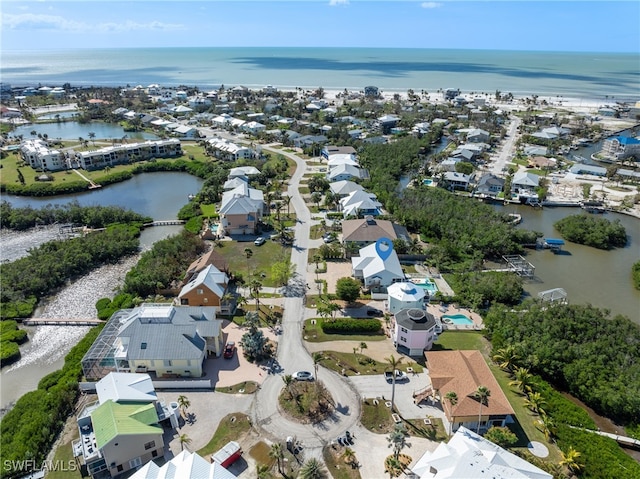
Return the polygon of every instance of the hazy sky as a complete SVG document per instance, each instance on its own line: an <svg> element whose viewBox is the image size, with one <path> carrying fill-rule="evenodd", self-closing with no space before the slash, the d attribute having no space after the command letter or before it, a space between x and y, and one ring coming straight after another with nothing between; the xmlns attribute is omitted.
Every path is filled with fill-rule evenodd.
<svg viewBox="0 0 640 479"><path fill-rule="evenodd" d="M2 0L1 49L16 50L127 47L217 47L240 46L395 47L620 52L640 52L640 1L624 1L457 1L453 0L425 1L300 0L290 1L174 1L136 0L125 2L91 0L73 1L40 1Z"/></svg>

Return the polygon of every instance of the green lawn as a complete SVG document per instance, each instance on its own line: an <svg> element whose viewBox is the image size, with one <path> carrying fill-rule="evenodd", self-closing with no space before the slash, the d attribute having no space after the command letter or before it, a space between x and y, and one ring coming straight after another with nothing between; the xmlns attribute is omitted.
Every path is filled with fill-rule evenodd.
<svg viewBox="0 0 640 479"><path fill-rule="evenodd" d="M488 341L482 336L482 333L474 331L444 331L439 336L432 349L433 351L446 350L479 350L483 352L488 351L489 345Z"/></svg>
<svg viewBox="0 0 640 479"><path fill-rule="evenodd" d="M200 208L204 217L215 217L217 216L215 206L214 204L202 204L201 203Z"/></svg>
<svg viewBox="0 0 640 479"><path fill-rule="evenodd" d="M411 436L422 437L434 441L446 441L449 437L442 420L438 418L430 418L431 424L425 424L424 420L428 418L425 417L424 418L412 419L403 419L403 423Z"/></svg>
<svg viewBox="0 0 640 479"><path fill-rule="evenodd" d="M10 154L7 158L2 159L2 173L0 183L5 184L18 183L18 174L17 170L19 165L23 163L19 155ZM46 173L54 178L53 183L70 182L82 182L86 183L80 176L70 171L61 171L57 172L48 172ZM21 171L25 181L25 185L28 186L36 183L35 178L42 173L35 170L29 166L20 166Z"/></svg>
<svg viewBox="0 0 640 479"><path fill-rule="evenodd" d="M394 426L394 423L391 416L390 408L386 407L384 399L377 400L373 398L368 398L363 400L362 408L361 423L367 430L379 434L386 434L392 431Z"/></svg>
<svg viewBox="0 0 640 479"><path fill-rule="evenodd" d="M239 441L251 428L250 418L242 413L233 413L226 416L221 420L219 425L213 436L207 445L196 452L201 456L206 458L217 451L231 440Z"/></svg>
<svg viewBox="0 0 640 479"><path fill-rule="evenodd" d="M253 381L245 381L232 386L215 388L215 391L218 392L230 394L251 394L255 393L258 388L258 384Z"/></svg>
<svg viewBox="0 0 640 479"><path fill-rule="evenodd" d="M360 354L359 350L359 342L354 342L354 347L358 348L357 354L347 352L325 351L321 352L323 358L320 362L321 365L340 374L344 371L345 376L383 374L389 367L388 362L380 362L366 356L367 348L362 351L366 354ZM403 362L399 368L405 372L407 367L412 367L415 373L422 373L423 369L421 365L410 360L409 362ZM375 344L370 347L375 347Z"/></svg>
<svg viewBox="0 0 640 479"><path fill-rule="evenodd" d="M81 479L80 467L73 456L72 445L72 441L79 438L79 434L77 428L72 426L73 430L73 434L69 442L58 445L54 455L53 462L54 465L59 465L60 470L47 472L45 476L46 479Z"/></svg>
<svg viewBox="0 0 640 479"><path fill-rule="evenodd" d="M321 342L339 340L348 340L361 342L364 341L381 341L386 337L381 329L378 333L372 334L328 334L324 333L321 327L323 318L307 319L304 326L304 339L309 342Z"/></svg>
<svg viewBox="0 0 640 479"><path fill-rule="evenodd" d="M216 249L216 251L226 258L229 264L230 270L235 273L242 275L247 282L252 275L257 276L265 287L273 287L277 286L271 278L271 266L274 262L281 261L290 257L291 251L289 247L283 247L280 243L268 240L261 246L256 246L251 242L224 241L219 243L223 246ZM245 253L245 249L251 249L252 255L248 260Z"/></svg>

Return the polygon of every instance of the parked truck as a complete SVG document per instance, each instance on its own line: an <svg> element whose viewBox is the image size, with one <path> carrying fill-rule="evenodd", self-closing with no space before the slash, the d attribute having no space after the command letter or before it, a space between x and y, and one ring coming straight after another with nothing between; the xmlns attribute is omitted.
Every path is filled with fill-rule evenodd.
<svg viewBox="0 0 640 479"><path fill-rule="evenodd" d="M396 369L393 374L391 371L389 371L385 372L384 375L387 382L391 383L393 380L393 376L395 373L395 382L401 382L408 381L409 378L405 372Z"/></svg>

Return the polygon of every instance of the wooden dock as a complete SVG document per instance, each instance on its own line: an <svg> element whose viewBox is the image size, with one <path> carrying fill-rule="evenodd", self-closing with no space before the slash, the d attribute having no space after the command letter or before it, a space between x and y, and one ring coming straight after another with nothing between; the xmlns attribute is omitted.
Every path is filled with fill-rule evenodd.
<svg viewBox="0 0 640 479"><path fill-rule="evenodd" d="M23 325L30 326L50 325L57 326L95 326L103 323L104 322L98 319L78 318L25 318L20 321Z"/></svg>
<svg viewBox="0 0 640 479"><path fill-rule="evenodd" d="M640 440L633 438L616 434L611 433L572 426L570 426L571 428L593 433L602 436L607 437L616 441L620 446L633 449L640 450Z"/></svg>
<svg viewBox="0 0 640 479"><path fill-rule="evenodd" d="M183 220L174 219L172 220L159 220L148 223L143 224L144 227L162 226L177 225L181 225L185 223L185 221Z"/></svg>

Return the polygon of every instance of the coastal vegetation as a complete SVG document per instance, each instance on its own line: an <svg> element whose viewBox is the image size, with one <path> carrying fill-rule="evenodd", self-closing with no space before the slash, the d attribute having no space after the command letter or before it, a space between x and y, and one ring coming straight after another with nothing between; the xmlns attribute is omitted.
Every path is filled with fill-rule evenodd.
<svg viewBox="0 0 640 479"><path fill-rule="evenodd" d="M528 303L520 310L499 306L491 307L484 319L487 334L495 351L512 346L517 356L515 364L543 377L561 390L568 391L599 413L626 423L637 421L640 407L640 327L621 315L610 319L608 313L592 306Z"/></svg>
<svg viewBox="0 0 640 479"><path fill-rule="evenodd" d="M607 250L617 247L624 247L627 242L626 229L621 225L619 220L612 221L592 215L578 214L565 217L553 225L561 234L564 239L576 243Z"/></svg>
<svg viewBox="0 0 640 479"><path fill-rule="evenodd" d="M514 273L494 272L471 272L446 275L446 279L455 292L455 296L449 300L474 309L485 308L494 303L500 303L510 305L515 305L521 302L523 291L523 278Z"/></svg>
<svg viewBox="0 0 640 479"><path fill-rule="evenodd" d="M633 283L635 288L640 290L640 261L637 261L632 267L632 275Z"/></svg>
<svg viewBox="0 0 640 479"><path fill-rule="evenodd" d="M506 216L498 213L490 206L467 198L458 196L442 189L420 186L405 191L401 200L393 201L393 216L411 231L418 232L424 241L429 242L430 246L427 251L427 263L436 267L442 272L452 271L461 272L481 269L484 259L497 259L506 254L517 254L522 252L522 244L534 243L539 233L516 229Z"/></svg>
<svg viewBox="0 0 640 479"><path fill-rule="evenodd" d="M153 245L152 249L143 253L136 266L127 273L122 291L143 298L162 293L177 287L177 283L184 275L188 266L206 250L206 245L200 237L185 230L178 234L157 242Z"/></svg>
<svg viewBox="0 0 640 479"><path fill-rule="evenodd" d="M69 224L86 226L90 228L101 228L118 223L142 224L153 220L137 213L117 206L82 206L75 200L65 205L47 205L41 208L23 207L14 207L7 201L1 201L0 206L0 227L18 230L24 230L37 226L56 224Z"/></svg>
<svg viewBox="0 0 640 479"><path fill-rule="evenodd" d="M20 356L19 344L23 343L28 340L27 332L18 328L16 321L9 320L5 321L0 321L0 367L10 364L18 360Z"/></svg>
<svg viewBox="0 0 640 479"><path fill-rule="evenodd" d="M1 461L4 466L0 470L0 478L14 478L22 476L28 472L25 467L38 469L46 457L69 415L72 414L79 393L78 382L82 375L81 360L103 327L99 326L93 328L66 356L63 368L46 376L40 381L36 390L24 394L4 417L0 423L0 445ZM23 462L30 458L32 462Z"/></svg>
<svg viewBox="0 0 640 479"><path fill-rule="evenodd" d="M117 262L122 257L136 253L139 247L139 228L135 226L119 225L112 225L103 230L88 235L67 240L54 240L32 249L27 256L3 265L0 281L0 318L5 319L27 317L32 314L39 299L51 293L66 283L104 264Z"/></svg>

